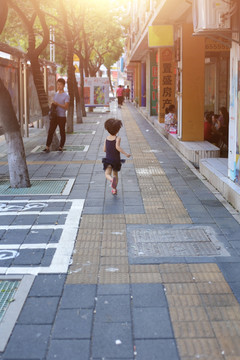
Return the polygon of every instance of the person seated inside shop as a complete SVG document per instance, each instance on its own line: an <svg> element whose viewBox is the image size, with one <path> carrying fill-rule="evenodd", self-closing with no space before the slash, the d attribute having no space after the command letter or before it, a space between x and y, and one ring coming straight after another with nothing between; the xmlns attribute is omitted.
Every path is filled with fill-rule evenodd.
<svg viewBox="0 0 240 360"><path fill-rule="evenodd" d="M204 140L209 142L213 143L213 129L212 116L215 114L211 111L209 112L205 112L204 115Z"/></svg>
<svg viewBox="0 0 240 360"><path fill-rule="evenodd" d="M170 133L177 133L177 122L175 105L171 104L170 106L165 109L165 130Z"/></svg>
<svg viewBox="0 0 240 360"><path fill-rule="evenodd" d="M227 150L228 144L228 131L229 117L226 108L222 107L219 112L220 114L221 115L215 114L212 111L208 111L204 113L204 140L214 144L220 148L220 149L224 149L223 148Z"/></svg>

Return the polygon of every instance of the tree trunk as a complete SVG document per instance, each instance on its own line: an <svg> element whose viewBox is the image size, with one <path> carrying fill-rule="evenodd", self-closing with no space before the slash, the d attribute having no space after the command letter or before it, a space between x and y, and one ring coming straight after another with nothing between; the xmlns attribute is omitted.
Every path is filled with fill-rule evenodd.
<svg viewBox="0 0 240 360"><path fill-rule="evenodd" d="M82 116L85 117L87 116L85 107L84 98L84 74L83 63L83 59L81 58L79 62L80 76L80 99L82 112Z"/></svg>
<svg viewBox="0 0 240 360"><path fill-rule="evenodd" d="M88 60L86 57L84 60L84 72L86 77L89 77L89 71L88 64Z"/></svg>
<svg viewBox="0 0 240 360"><path fill-rule="evenodd" d="M18 188L31 187L29 176L26 160L25 151L21 135L20 130L19 124L14 110L9 92L4 85L0 78L0 125L2 126L5 136L6 141L8 148L8 163L9 169L10 183L11 187Z"/></svg>
<svg viewBox="0 0 240 360"><path fill-rule="evenodd" d="M26 162L26 158L25 153L22 137L21 137L20 128L19 131L13 132L5 132L5 139L7 144L8 150L8 164L9 168L10 184L12 188L25 188L31 186Z"/></svg>
<svg viewBox="0 0 240 360"><path fill-rule="evenodd" d="M82 116L81 105L79 91L77 82L76 77L75 75L74 90L75 96L76 108L76 112L77 118L76 123L82 123Z"/></svg>
<svg viewBox="0 0 240 360"><path fill-rule="evenodd" d="M75 72L75 68L73 65L73 56L74 52L73 39L72 33L68 23L67 16L67 11L64 4L63 0L59 0L60 8L60 13L62 20L65 38L66 38L67 53L66 56L67 70L68 82L67 80L68 87L68 91L70 99L67 117L67 133L72 133L73 131L73 127L74 105L74 92Z"/></svg>
<svg viewBox="0 0 240 360"><path fill-rule="evenodd" d="M36 0L31 0L34 10L32 14L25 14L16 2L11 2L10 6L14 9L22 21L27 30L28 34L28 51L27 55L31 63L33 78L37 93L42 113L42 117L45 118L45 126L47 130L49 127L49 121L48 112L49 114L48 96L44 88L44 79L43 74L40 69L39 59L38 58L43 51L47 46L49 42L49 30L45 18L44 12L40 8L40 2ZM36 48L36 34L34 28L34 24L37 17L40 22L43 32L43 37L39 45ZM56 150L59 146L59 141L55 133L53 139L52 145L52 149Z"/></svg>
<svg viewBox="0 0 240 360"><path fill-rule="evenodd" d="M111 79L111 71L110 67L108 68L107 69L107 74L109 79L110 89L111 87L111 91L114 95L114 92Z"/></svg>
<svg viewBox="0 0 240 360"><path fill-rule="evenodd" d="M29 52L28 56L30 60L32 70L33 78L37 93L42 113L42 116L44 120L45 130L46 128L46 134L48 134L48 130L50 125L49 114L48 96L44 88L44 82L43 75L40 69L40 66L38 58L37 58L30 53ZM59 140L55 131L53 138L51 146L51 150L57 150L59 147Z"/></svg>
<svg viewBox="0 0 240 360"><path fill-rule="evenodd" d="M68 44L67 57L67 63L68 67L67 71L68 79L67 83L68 85L68 92L70 97L70 101L67 116L67 133L72 133L74 129L73 128L74 107L74 89L75 75L73 69L75 69L73 66L73 50L71 44Z"/></svg>

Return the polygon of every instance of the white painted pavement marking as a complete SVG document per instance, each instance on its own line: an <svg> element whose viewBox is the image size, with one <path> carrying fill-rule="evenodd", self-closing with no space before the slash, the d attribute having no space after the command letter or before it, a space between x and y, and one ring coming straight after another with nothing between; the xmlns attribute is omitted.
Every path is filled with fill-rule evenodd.
<svg viewBox="0 0 240 360"><path fill-rule="evenodd" d="M68 211L52 211L46 212L48 211L43 212L35 211L30 211L22 213L19 212L21 211L15 212L17 211L11 211L11 210L8 212L0 212L0 216L13 215L17 216L22 215L40 215L38 216L45 215L61 215L68 214Z"/></svg>
<svg viewBox="0 0 240 360"><path fill-rule="evenodd" d="M84 203L84 199L73 200L75 199L67 200L58 199L52 200L43 201L48 203L63 202L71 202L71 207L68 212L66 220L64 225L37 225L33 226L29 225L10 226L0 226L0 229L38 229L63 229L61 236L58 243L44 244L4 245L0 245L0 249L4 251L9 250L30 249L43 248L41 249L56 248L55 254L53 256L50 266L46 267L25 267L17 266L19 267L0 268L0 274L4 274L8 275L13 274L31 274L36 275L40 273L67 273L68 268L74 247L74 245L76 238L80 219ZM6 203L30 202L32 201L24 200L15 201L13 200Z"/></svg>
<svg viewBox="0 0 240 360"><path fill-rule="evenodd" d="M59 243L58 242L56 243L50 243L48 244L44 243L24 244L12 244L0 245L0 261L1 259L1 251L12 250L32 249L42 249L57 248L57 247Z"/></svg>
<svg viewBox="0 0 240 360"><path fill-rule="evenodd" d="M0 250L0 260L6 260L10 259L15 258L18 256L19 256L19 252L15 250Z"/></svg>
<svg viewBox="0 0 240 360"><path fill-rule="evenodd" d="M74 184L75 180L76 179L73 178L69 179L62 193L61 194L62 196L67 195L69 195Z"/></svg>
<svg viewBox="0 0 240 360"><path fill-rule="evenodd" d="M64 225L5 225L7 226L2 225L0 226L0 230L11 230L26 229L30 229L30 228L34 230L41 229L52 229L54 230L60 228L60 229L64 227L66 225L62 224Z"/></svg>
<svg viewBox="0 0 240 360"><path fill-rule="evenodd" d="M24 210L43 208L48 206L48 204L44 203L40 202L42 203L33 202L35 203L29 203L25 205L8 205L8 203L4 202L5 203L0 203L0 212L13 211L26 211Z"/></svg>

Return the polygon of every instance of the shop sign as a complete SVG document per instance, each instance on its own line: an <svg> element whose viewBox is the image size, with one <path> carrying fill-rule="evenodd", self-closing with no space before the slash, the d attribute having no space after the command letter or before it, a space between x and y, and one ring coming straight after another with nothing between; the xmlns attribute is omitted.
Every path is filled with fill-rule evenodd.
<svg viewBox="0 0 240 360"><path fill-rule="evenodd" d="M156 56L153 54L151 54L150 71L151 71L150 78L151 84L150 82L151 100L151 115L158 115L158 65L156 61Z"/></svg>
<svg viewBox="0 0 240 360"><path fill-rule="evenodd" d="M238 90L237 95L238 93L237 100L238 104L237 111L237 128L236 145L236 165L235 182L239 184L240 184L240 61L238 61Z"/></svg>
<svg viewBox="0 0 240 360"><path fill-rule="evenodd" d="M148 47L160 47L173 46L174 44L173 33L174 35L173 25L157 25L153 26L149 26L148 29Z"/></svg>
<svg viewBox="0 0 240 360"><path fill-rule="evenodd" d="M219 38L219 41L216 41L210 38L205 37L205 51L211 52L230 51L230 49L228 45L228 40L223 39Z"/></svg>
<svg viewBox="0 0 240 360"><path fill-rule="evenodd" d="M159 106L160 114L160 122L164 122L165 112L166 107L167 107L172 104L174 104L174 52L173 48L164 48L160 50L160 104L160 108Z"/></svg>

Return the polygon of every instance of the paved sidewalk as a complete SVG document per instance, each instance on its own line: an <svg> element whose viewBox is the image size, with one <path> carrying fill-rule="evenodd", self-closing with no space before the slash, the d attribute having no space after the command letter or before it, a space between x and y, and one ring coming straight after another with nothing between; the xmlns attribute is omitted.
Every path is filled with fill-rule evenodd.
<svg viewBox="0 0 240 360"><path fill-rule="evenodd" d="M131 104L125 104L120 111L114 101L111 105L111 113L91 113L82 124L75 125L74 134L67 134L66 151L44 154L39 147L44 144L46 138L44 130L30 129L34 134L25 143L29 172L32 180L40 180L35 193L13 194L8 189L8 195L4 195L0 185L0 360L7 360L104 360L191 360L196 359L219 360L240 360L240 261L240 227L237 214L227 208L175 151L138 112ZM103 143L106 136L104 121L112 115L123 120L124 126L120 131L123 148L133 156L122 166L119 178L118 195L114 197L102 171ZM3 140L0 144L0 180L7 176L6 150ZM51 189L41 186L48 180L52 180Z"/></svg>

